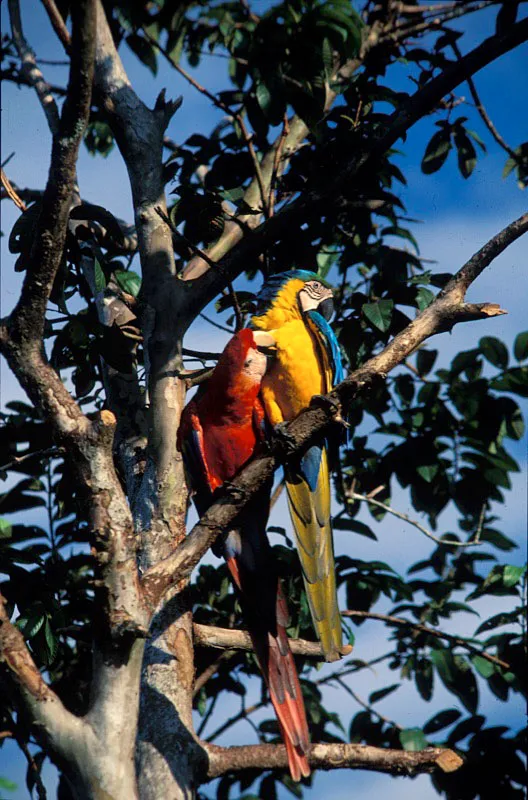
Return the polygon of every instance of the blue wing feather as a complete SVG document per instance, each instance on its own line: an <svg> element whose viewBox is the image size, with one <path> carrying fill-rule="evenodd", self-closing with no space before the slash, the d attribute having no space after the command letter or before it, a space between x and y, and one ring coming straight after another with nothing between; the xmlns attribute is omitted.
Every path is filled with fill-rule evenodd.
<svg viewBox="0 0 528 800"><path fill-rule="evenodd" d="M322 337L325 348L329 358L333 376L333 387L343 381L344 375L339 345L336 337L331 327L326 319L318 311L308 311L307 315L313 323Z"/></svg>

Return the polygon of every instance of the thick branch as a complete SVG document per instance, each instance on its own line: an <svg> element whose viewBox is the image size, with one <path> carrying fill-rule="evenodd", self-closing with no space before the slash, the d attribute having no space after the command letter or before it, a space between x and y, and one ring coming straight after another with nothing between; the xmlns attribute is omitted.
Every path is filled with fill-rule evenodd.
<svg viewBox="0 0 528 800"><path fill-rule="evenodd" d="M247 264L249 259L253 258L275 242L287 229L290 235L297 225L318 213L326 214L339 202L343 188L350 185L359 171L365 169L395 144L416 122L435 109L440 101L466 79L504 54L528 39L528 17L512 26L504 33L490 37L456 63L416 92L390 116L384 129L385 133L362 149L355 149L349 161L339 165L339 173L331 177L324 189L307 193L282 209L241 241L225 256L219 260L215 270L209 270L192 284L195 288L188 311L190 321L228 282L233 280Z"/></svg>
<svg viewBox="0 0 528 800"><path fill-rule="evenodd" d="M0 661L6 665L19 690L32 721L37 724L42 735L55 749L64 752L64 747L69 740L71 745L78 740L85 725L82 721L66 710L59 698L44 681L28 650L21 632L9 620L5 607L5 601L0 593Z"/></svg>
<svg viewBox="0 0 528 800"><path fill-rule="evenodd" d="M243 630L229 629L194 623L193 630L195 645L225 650L233 649L253 651L253 645L249 633ZM290 639L289 642L292 654L315 658L323 658L322 650L319 643L301 639ZM347 655L352 651L351 647L343 654Z"/></svg>
<svg viewBox="0 0 528 800"><path fill-rule="evenodd" d="M431 747L419 752L409 752L391 749L379 748L366 745L333 743L335 744L314 744L309 755L309 762L312 768L327 770L345 768L373 770L390 774L410 776L439 770L443 772L453 772L462 766L463 761L453 750ZM288 766L285 746L268 744L231 747L224 748L210 744L206 746L209 758L208 780L216 778L228 772L249 769L284 769Z"/></svg>
<svg viewBox="0 0 528 800"><path fill-rule="evenodd" d="M43 346L44 321L48 299L62 258L75 179L77 155L89 114L93 76L95 36L95 9L92 0L82 0L72 10L73 34L72 54L68 91L57 133L54 137L50 170L31 254L31 265L27 270L20 298L12 314L1 331L1 346L10 366L36 407L42 411L52 424L59 443L65 446L79 478L79 485L89 497L89 507L105 592L106 625L115 636L129 631L142 636L145 632L145 612L140 601L135 554L135 541L131 515L113 465L112 444L115 419L110 412L103 412L93 424L87 419L45 357Z"/></svg>
<svg viewBox="0 0 528 800"><path fill-rule="evenodd" d="M142 580L146 592L156 597L175 581L189 574L219 534L228 528L246 504L271 476L280 458L288 457L304 449L335 419L345 415L347 406L359 392L363 392L377 380L384 379L386 375L413 352L424 340L437 333L450 330L456 323L473 319L481 319L506 313L495 304L465 304L464 299L467 289L480 273L510 244L528 230L528 213L506 227L478 251L457 273L428 308L424 310L377 355L353 373L327 396L328 403L318 403L300 413L288 426L288 439L291 444L286 455L280 452L279 443L275 443L273 451L257 455L219 495L217 502L209 508L184 542L172 555L145 573Z"/></svg>

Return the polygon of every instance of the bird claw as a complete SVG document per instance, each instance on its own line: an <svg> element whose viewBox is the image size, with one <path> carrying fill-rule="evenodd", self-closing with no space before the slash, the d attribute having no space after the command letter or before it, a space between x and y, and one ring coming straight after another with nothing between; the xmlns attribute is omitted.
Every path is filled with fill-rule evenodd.
<svg viewBox="0 0 528 800"><path fill-rule="evenodd" d="M310 406L323 408L325 411L329 411L335 421L346 428L350 428L352 426L341 416L341 405L339 401L331 397L325 395L315 394L310 401Z"/></svg>

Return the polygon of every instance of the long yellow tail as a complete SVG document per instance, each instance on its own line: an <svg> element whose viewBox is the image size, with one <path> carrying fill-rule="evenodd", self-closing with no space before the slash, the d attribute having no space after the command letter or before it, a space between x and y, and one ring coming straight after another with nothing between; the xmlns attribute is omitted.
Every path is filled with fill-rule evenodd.
<svg viewBox="0 0 528 800"><path fill-rule="evenodd" d="M317 483L313 492L303 477L286 470L286 483L290 512L295 532L296 542L312 617L327 661L334 661L341 658L343 647L341 622L337 597L332 532L330 521L330 483L326 450L323 449Z"/></svg>

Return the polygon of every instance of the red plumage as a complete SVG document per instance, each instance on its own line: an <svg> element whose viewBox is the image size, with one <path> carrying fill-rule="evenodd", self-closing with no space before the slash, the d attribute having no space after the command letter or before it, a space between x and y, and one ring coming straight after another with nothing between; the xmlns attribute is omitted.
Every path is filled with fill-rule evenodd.
<svg viewBox="0 0 528 800"><path fill-rule="evenodd" d="M287 751L290 771L294 781L310 774L307 755L310 744L304 704L296 669L286 633L288 614L286 602L277 578L271 550L266 533L266 525L269 512L269 487L265 487L241 514L238 528L228 532L220 545L239 595L260 668L267 684ZM262 437L263 409L259 398L260 382L266 366L265 356L259 352L252 331L245 329L235 334L226 347L204 391L191 401L184 411L178 436L178 445L183 453L198 511L201 515L211 503L214 490L234 477L252 455L258 442Z"/></svg>

